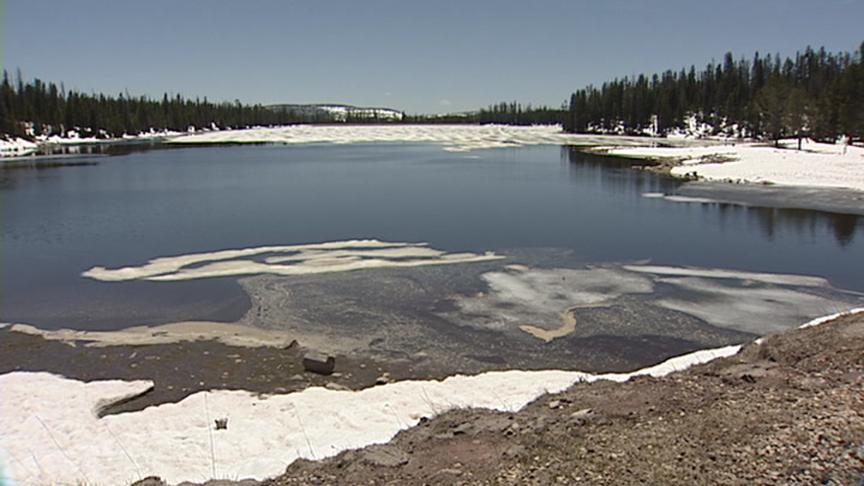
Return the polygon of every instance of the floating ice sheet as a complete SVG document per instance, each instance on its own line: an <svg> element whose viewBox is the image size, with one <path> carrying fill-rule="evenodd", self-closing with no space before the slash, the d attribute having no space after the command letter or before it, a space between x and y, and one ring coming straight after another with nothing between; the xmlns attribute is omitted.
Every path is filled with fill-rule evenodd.
<svg viewBox="0 0 864 486"><path fill-rule="evenodd" d="M552 268L540 269L511 264L502 271L489 272L481 275L488 285L488 292L458 297L456 303L464 322L487 329L502 330L518 328L547 342L570 334L576 330L576 322L572 312L580 308L615 306L621 296L631 296L629 306L635 297L645 305L657 306L691 315L717 327L755 334L787 329L805 319L858 306L864 302L861 294L832 288L824 278L812 276L750 272L708 268L652 265L610 265L580 269Z"/></svg>
<svg viewBox="0 0 864 486"><path fill-rule="evenodd" d="M351 240L300 245L270 246L229 250L156 258L143 265L113 269L97 266L83 272L82 276L104 281L146 280L155 281L172 281L219 277L261 274L300 275L351 271L360 269L412 267L497 260L504 257L488 252L483 254L467 253L449 253L427 247L425 243L393 243L376 240ZM272 255L261 261L252 258L260 255Z"/></svg>
<svg viewBox="0 0 864 486"><path fill-rule="evenodd" d="M279 143L284 144L333 143L337 144L379 142L421 142L442 144L447 151L461 152L479 149L513 147L528 145L598 145L602 144L629 145L646 145L646 138L616 136L567 134L557 125L519 126L495 125L463 125L348 125L336 126L314 125L295 125L283 127L217 131L173 138L169 143L196 144L233 143ZM693 144L687 141L667 141L668 143Z"/></svg>
<svg viewBox="0 0 864 486"><path fill-rule="evenodd" d="M509 265L502 271L489 272L482 275L489 288L488 294L458 297L456 304L463 315L475 316L470 321L489 329L505 330L517 326L524 331L546 341L569 334L575 325L568 312L571 308L603 305L624 294L647 294L652 292L653 285L650 279L644 276L612 267L602 267L578 269L560 268L531 268L520 265Z"/></svg>

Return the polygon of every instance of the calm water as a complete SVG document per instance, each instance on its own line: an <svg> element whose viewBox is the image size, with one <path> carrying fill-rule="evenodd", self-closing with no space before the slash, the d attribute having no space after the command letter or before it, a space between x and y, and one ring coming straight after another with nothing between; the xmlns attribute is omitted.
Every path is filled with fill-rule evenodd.
<svg viewBox="0 0 864 486"><path fill-rule="evenodd" d="M807 211L674 202L641 197L646 192L674 192L680 182L559 147L499 149L453 155L434 145L362 144L357 145L192 147L73 159L97 164L46 168L22 167L0 171L0 201L2 205L2 291L0 320L32 323L45 327L110 328L183 319L235 320L249 305L238 284L229 278L177 283L103 283L79 277L81 272L95 265L114 267L140 264L154 257L253 246L367 238L395 241L423 241L444 250L524 250L535 248L566 248L585 263L647 260L668 265L691 265L826 276L837 287L864 291L864 223L859 217Z"/></svg>

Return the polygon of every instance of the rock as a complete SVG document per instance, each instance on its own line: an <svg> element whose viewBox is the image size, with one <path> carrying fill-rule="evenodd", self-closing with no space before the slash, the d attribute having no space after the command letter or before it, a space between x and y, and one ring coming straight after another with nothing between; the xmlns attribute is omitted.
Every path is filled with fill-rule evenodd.
<svg viewBox="0 0 864 486"><path fill-rule="evenodd" d="M516 457L522 455L526 451L525 447L517 444L518 445L513 445L509 447L504 451L503 455L509 457Z"/></svg>
<svg viewBox="0 0 864 486"><path fill-rule="evenodd" d="M389 373L385 372L377 378L375 384L377 385L381 385L389 383L391 381Z"/></svg>
<svg viewBox="0 0 864 486"><path fill-rule="evenodd" d="M224 418L219 418L215 419L215 429L218 430L227 430L228 426L228 418L226 417Z"/></svg>
<svg viewBox="0 0 864 486"><path fill-rule="evenodd" d="M309 352L304 355L302 362L305 370L319 374L325 375L329 375L333 373L335 366L335 357L315 352Z"/></svg>
<svg viewBox="0 0 864 486"><path fill-rule="evenodd" d="M398 447L390 445L374 445L366 449L361 452L361 457L363 461L379 466L386 467L397 467L408 463L409 459L408 455Z"/></svg>
<svg viewBox="0 0 864 486"><path fill-rule="evenodd" d="M558 400L553 400L548 403L548 407L551 409L556 409L560 407L561 406L561 402Z"/></svg>
<svg viewBox="0 0 864 486"><path fill-rule="evenodd" d="M722 372L722 375L728 379L733 379L741 380L748 383L753 383L757 381L777 374L777 364L769 362L757 362L755 363L746 363L734 365L729 367Z"/></svg>
<svg viewBox="0 0 864 486"><path fill-rule="evenodd" d="M325 385L326 389L337 391L350 391L350 388L340 384L332 382L330 382Z"/></svg>
<svg viewBox="0 0 864 486"><path fill-rule="evenodd" d="M156 476L149 476L135 482L130 486L167 486L167 483L163 481L160 477Z"/></svg>
<svg viewBox="0 0 864 486"><path fill-rule="evenodd" d="M252 479L242 479L240 480L209 480L203 483L193 483L185 482L177 484L177 486L257 486L262 483Z"/></svg>
<svg viewBox="0 0 864 486"><path fill-rule="evenodd" d="M586 408L577 411L571 414L570 415L571 418L586 418L592 414L593 412L591 408Z"/></svg>

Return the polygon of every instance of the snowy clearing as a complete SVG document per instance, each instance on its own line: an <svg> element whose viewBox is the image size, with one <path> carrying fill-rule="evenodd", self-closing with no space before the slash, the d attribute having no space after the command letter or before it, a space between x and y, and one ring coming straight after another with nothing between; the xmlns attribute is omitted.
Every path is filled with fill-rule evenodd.
<svg viewBox="0 0 864 486"><path fill-rule="evenodd" d="M797 140L783 140L780 149L763 144L745 143L708 146L673 147L611 147L606 153L619 156L648 159L672 158L680 160L683 164L672 169L672 175L683 176L694 173L702 179L721 181L764 183L795 186L846 188L864 191L864 147L818 143L810 140L804 141L801 151L796 150Z"/></svg>
<svg viewBox="0 0 864 486"><path fill-rule="evenodd" d="M0 434L4 484L85 484L92 485L125 484L154 473L173 483L186 480L201 481L211 478L263 478L277 474L297 458L321 459L346 450L389 441L396 433L417 424L422 417L432 417L457 407L473 407L515 412L544 393L562 391L577 382L604 379L624 381L635 375L661 376L694 365L738 353L740 345L693 352L631 373L596 375L572 371L519 371L489 372L474 376L454 376L441 381L405 381L357 391L336 391L318 387L283 395L257 396L248 392L221 390L197 393L177 403L157 406L140 411L97 418L98 411L106 404L145 392L154 384L146 381L103 381L86 383L46 373L15 372L0 376ZM864 312L862 308L809 321L804 327L828 322L839 315ZM215 430L214 419L228 418L227 430Z"/></svg>

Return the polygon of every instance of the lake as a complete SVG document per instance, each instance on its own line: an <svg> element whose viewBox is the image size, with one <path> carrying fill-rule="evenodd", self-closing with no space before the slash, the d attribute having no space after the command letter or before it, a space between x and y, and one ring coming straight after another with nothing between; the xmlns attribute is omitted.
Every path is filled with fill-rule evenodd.
<svg viewBox="0 0 864 486"><path fill-rule="evenodd" d="M514 262L543 268L638 264L699 267L826 277L835 288L864 292L864 224L859 216L717 203L676 202L644 195L675 192L683 182L663 175L631 169L628 161L586 154L568 147L542 146L451 153L434 144L343 144L178 147L137 151L110 156L89 155L51 160L74 165L40 168L32 164L0 171L0 199L2 203L2 303L0 321L29 323L44 328L109 329L186 320L236 321L245 315L253 303L236 278L229 277L170 282L143 281L105 282L80 276L94 265L112 268L141 265L153 258L226 249L372 238L392 242L427 242L431 248L452 252L497 252ZM481 274L501 267L483 263L470 272L473 284L420 272L443 287L430 294L427 313L446 314L459 305L442 301L492 285ZM329 275L332 284L363 278L362 273Z"/></svg>

